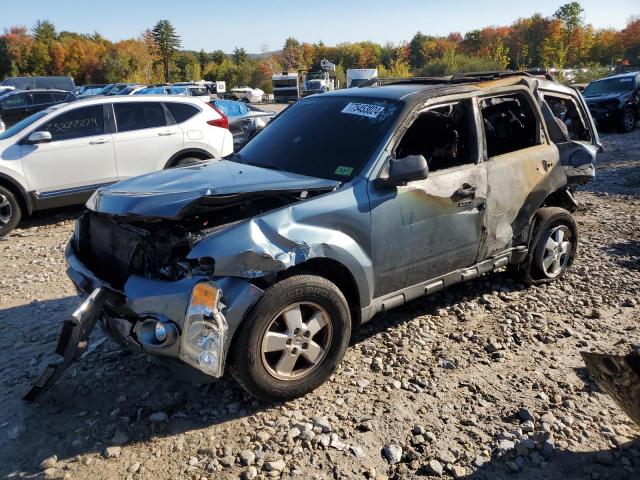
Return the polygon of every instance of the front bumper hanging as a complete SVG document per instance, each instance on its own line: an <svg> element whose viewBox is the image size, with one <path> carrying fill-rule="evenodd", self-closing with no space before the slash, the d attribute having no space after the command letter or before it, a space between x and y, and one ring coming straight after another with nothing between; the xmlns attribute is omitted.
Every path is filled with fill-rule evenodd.
<svg viewBox="0 0 640 480"><path fill-rule="evenodd" d="M57 382L70 365L81 356L89 344L88 340L91 333L94 328L107 296L107 291L103 288L97 288L91 294L73 313L70 318L64 321L55 352L63 358L58 364L49 364L42 374L23 398L24 401L30 402L36 400Z"/></svg>

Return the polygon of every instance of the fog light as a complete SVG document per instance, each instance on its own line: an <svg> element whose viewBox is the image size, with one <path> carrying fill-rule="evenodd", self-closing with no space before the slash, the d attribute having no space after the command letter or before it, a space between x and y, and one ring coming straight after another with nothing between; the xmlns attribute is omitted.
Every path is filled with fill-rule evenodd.
<svg viewBox="0 0 640 480"><path fill-rule="evenodd" d="M154 335L155 333L155 339L159 342L163 342L166 340L167 336L167 331L165 327L162 323L158 322L155 326Z"/></svg>

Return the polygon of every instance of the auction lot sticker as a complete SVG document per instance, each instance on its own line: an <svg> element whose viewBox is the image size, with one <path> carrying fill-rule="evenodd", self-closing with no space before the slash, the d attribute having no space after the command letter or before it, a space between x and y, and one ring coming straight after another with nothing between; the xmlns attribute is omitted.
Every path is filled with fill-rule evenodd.
<svg viewBox="0 0 640 480"><path fill-rule="evenodd" d="M340 112L344 113L372 118L377 118L378 115L384 110L383 106L359 103L353 103L353 102L346 105L344 109Z"/></svg>

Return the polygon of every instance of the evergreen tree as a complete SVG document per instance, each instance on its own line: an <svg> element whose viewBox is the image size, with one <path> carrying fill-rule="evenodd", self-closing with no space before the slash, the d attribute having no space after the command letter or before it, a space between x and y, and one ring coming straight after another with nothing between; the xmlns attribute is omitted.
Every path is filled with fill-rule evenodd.
<svg viewBox="0 0 640 480"><path fill-rule="evenodd" d="M166 82L170 82L170 64L173 57L178 49L181 45L181 40L171 23L167 20L159 20L150 32L153 39L153 43L157 53L162 61L164 76Z"/></svg>

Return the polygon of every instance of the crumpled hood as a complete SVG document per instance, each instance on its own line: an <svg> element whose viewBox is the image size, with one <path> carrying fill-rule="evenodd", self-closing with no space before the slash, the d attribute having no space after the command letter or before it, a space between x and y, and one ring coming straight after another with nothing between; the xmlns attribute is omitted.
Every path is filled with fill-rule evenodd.
<svg viewBox="0 0 640 480"><path fill-rule="evenodd" d="M592 96L584 97L586 102L589 104L591 103L594 104L607 101L620 99L625 96L629 94L629 92L613 92L611 93L601 94Z"/></svg>
<svg viewBox="0 0 640 480"><path fill-rule="evenodd" d="M189 214L196 214L207 209L206 203L239 196L251 197L286 191L294 192L324 190L330 191L338 187L341 182L273 170L224 160L220 160L193 166L164 170L128 179L96 191L86 204L90 210L109 215L170 219L178 220Z"/></svg>

